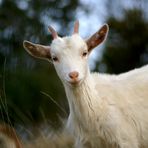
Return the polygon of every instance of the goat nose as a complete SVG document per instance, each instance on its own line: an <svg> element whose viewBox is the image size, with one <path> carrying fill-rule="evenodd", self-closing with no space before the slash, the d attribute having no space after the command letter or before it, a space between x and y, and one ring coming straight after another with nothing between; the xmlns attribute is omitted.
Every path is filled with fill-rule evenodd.
<svg viewBox="0 0 148 148"><path fill-rule="evenodd" d="M74 71L69 73L69 77L72 79L74 79L78 78L79 74L77 71Z"/></svg>

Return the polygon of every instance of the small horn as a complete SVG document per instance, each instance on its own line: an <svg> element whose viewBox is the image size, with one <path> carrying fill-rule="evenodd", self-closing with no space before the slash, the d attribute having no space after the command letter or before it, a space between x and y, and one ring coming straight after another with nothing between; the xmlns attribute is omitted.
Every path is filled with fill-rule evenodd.
<svg viewBox="0 0 148 148"><path fill-rule="evenodd" d="M76 35L79 31L79 21L77 21L79 20L75 21L74 28L74 35L76 32Z"/></svg>
<svg viewBox="0 0 148 148"><path fill-rule="evenodd" d="M48 30L52 35L53 39L54 39L58 38L58 34L57 33L54 29L54 28L50 26L49 25Z"/></svg>

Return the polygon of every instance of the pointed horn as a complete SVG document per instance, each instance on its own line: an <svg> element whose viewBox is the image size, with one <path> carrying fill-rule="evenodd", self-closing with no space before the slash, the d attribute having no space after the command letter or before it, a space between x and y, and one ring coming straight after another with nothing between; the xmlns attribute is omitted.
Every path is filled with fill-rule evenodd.
<svg viewBox="0 0 148 148"><path fill-rule="evenodd" d="M58 34L57 33L54 29L54 28L50 26L49 25L48 30L52 35L53 39L54 39L58 38Z"/></svg>
<svg viewBox="0 0 148 148"><path fill-rule="evenodd" d="M74 34L77 34L79 31L79 21L77 20L74 25Z"/></svg>

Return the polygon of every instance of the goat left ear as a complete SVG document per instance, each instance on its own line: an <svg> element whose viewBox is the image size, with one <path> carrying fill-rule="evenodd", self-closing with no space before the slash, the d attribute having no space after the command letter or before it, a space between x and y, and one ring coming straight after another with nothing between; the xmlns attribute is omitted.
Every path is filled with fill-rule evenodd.
<svg viewBox="0 0 148 148"><path fill-rule="evenodd" d="M51 59L50 50L50 46L46 46L38 44L35 44L28 41L24 41L23 44L24 47L27 52L31 55L37 58L39 58L49 60Z"/></svg>
<svg viewBox="0 0 148 148"><path fill-rule="evenodd" d="M94 34L87 40L86 41L88 48L88 52L89 52L94 48L100 44L105 40L108 33L109 28L110 27L106 24L102 26L100 30L99 28L99 31L98 31Z"/></svg>

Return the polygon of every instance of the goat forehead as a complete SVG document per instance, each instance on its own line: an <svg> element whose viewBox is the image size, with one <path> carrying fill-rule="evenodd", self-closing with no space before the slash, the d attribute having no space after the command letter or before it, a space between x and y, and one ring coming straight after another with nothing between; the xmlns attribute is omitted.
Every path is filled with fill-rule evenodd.
<svg viewBox="0 0 148 148"><path fill-rule="evenodd" d="M58 38L54 40L53 41L51 45L51 52L54 53L65 53L70 51L74 51L72 52L82 50L85 48L86 48L86 43L84 41L79 35L76 34L68 37Z"/></svg>

